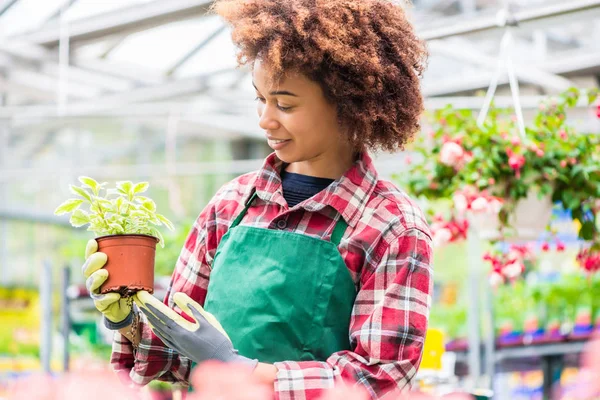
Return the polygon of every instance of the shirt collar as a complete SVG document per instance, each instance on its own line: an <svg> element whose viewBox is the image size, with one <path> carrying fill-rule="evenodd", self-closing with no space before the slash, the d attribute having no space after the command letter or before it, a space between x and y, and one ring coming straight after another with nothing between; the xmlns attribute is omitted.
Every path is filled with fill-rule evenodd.
<svg viewBox="0 0 600 400"><path fill-rule="evenodd" d="M377 183L378 176L370 156L366 152L362 152L349 170L341 177L335 181L324 190L300 205L308 211L318 211L327 206L334 208L344 219L349 226L354 227L360 218ZM256 187L257 196L267 202L274 202L282 206L286 204L283 194L280 172L284 164L273 152L266 158L262 167L257 173L254 184L249 187L249 192L245 195L246 200L251 194L250 190Z"/></svg>

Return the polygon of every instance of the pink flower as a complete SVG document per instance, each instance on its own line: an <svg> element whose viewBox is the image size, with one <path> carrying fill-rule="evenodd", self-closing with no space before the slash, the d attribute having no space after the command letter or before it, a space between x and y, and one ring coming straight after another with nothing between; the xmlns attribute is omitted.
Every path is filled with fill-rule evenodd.
<svg viewBox="0 0 600 400"><path fill-rule="evenodd" d="M561 160L560 165L563 169L564 168L567 166L567 161L565 160Z"/></svg>
<svg viewBox="0 0 600 400"><path fill-rule="evenodd" d="M457 194L453 196L454 206L458 213L460 214L465 213L468 207L468 202L466 197L462 194Z"/></svg>
<svg viewBox="0 0 600 400"><path fill-rule="evenodd" d="M496 272L492 272L489 278L489 282L491 287L496 288L502 284L504 283L504 279L502 275Z"/></svg>
<svg viewBox="0 0 600 400"><path fill-rule="evenodd" d="M520 276L524 270L524 266L521 262L515 261L515 262L508 264L504 267L502 271L503 271L504 275L510 279L514 279Z"/></svg>
<svg viewBox="0 0 600 400"><path fill-rule="evenodd" d="M453 167L457 166L464 156L465 153L462 147L456 143L450 141L445 143L442 147L440 154L440 161L444 164Z"/></svg>
<svg viewBox="0 0 600 400"><path fill-rule="evenodd" d="M525 162L525 157L522 155L513 154L509 159L509 165L513 170L517 171L521 169L524 166Z"/></svg>
<svg viewBox="0 0 600 400"><path fill-rule="evenodd" d="M569 159L569 163L572 165L578 164L577 163L577 159L574 157L573 157Z"/></svg>
<svg viewBox="0 0 600 400"><path fill-rule="evenodd" d="M511 139L511 143L513 146L517 146L521 144L521 141L519 137L515 136L514 135Z"/></svg>
<svg viewBox="0 0 600 400"><path fill-rule="evenodd" d="M494 178L489 178L488 180L488 184L490 185L494 185L496 182Z"/></svg>
<svg viewBox="0 0 600 400"><path fill-rule="evenodd" d="M412 162L412 157L408 156L406 156L405 160L405 164L407 165L411 165L413 161Z"/></svg>
<svg viewBox="0 0 600 400"><path fill-rule="evenodd" d="M545 153L544 152L543 150L539 149L536 150L536 155L539 157L543 157Z"/></svg>
<svg viewBox="0 0 600 400"><path fill-rule="evenodd" d="M452 232L448 229L446 228L442 228L434 232L432 240L434 247L440 247L450 242L453 236Z"/></svg>
<svg viewBox="0 0 600 400"><path fill-rule="evenodd" d="M556 246L556 250L559 252L563 252L565 249L565 244L559 241L557 241Z"/></svg>
<svg viewBox="0 0 600 400"><path fill-rule="evenodd" d="M355 385L345 384L339 384L337 382L335 388L327 391L318 399L321 400L369 400L370 396L364 388Z"/></svg>
<svg viewBox="0 0 600 400"><path fill-rule="evenodd" d="M138 398L135 389L126 386L120 382L116 374L108 370L88 370L79 372L72 372L66 375L53 378L43 375L31 376L18 381L9 389L7 399L10 400L23 400L27 399L46 400L78 400L84 398L87 400L104 400L108 397L116 399L131 400Z"/></svg>
<svg viewBox="0 0 600 400"><path fill-rule="evenodd" d="M561 130L559 133L559 135L562 140L566 140L568 137L567 133L565 132L567 131Z"/></svg>
<svg viewBox="0 0 600 400"><path fill-rule="evenodd" d="M216 361L207 361L198 365L191 373L191 381L195 390L193 394L188 396L188 400L220 399L229 400L252 400L273 398L273 387L262 382L247 366L224 363Z"/></svg>
<svg viewBox="0 0 600 400"><path fill-rule="evenodd" d="M501 211L503 204L504 203L496 198L493 198L493 199L489 201L489 211L493 214L497 214Z"/></svg>
<svg viewBox="0 0 600 400"><path fill-rule="evenodd" d="M471 210L476 213L480 213L481 212L483 213L488 212L489 208L488 206L489 204L487 199L483 197L477 197L471 204Z"/></svg>
<svg viewBox="0 0 600 400"><path fill-rule="evenodd" d="M587 344L582 359L582 368L580 371L578 386L581 391L578 396L578 398L585 399L596 398L600 396L600 381L597 376L600 376L600 357L597 356L600 354L600 336L596 334L596 337Z"/></svg>

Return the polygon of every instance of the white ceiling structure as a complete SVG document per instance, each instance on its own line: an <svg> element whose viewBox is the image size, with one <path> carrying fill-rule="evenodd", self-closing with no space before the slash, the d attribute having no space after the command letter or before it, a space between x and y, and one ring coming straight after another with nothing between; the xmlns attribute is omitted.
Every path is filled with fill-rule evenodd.
<svg viewBox="0 0 600 400"><path fill-rule="evenodd" d="M146 104L150 114L155 112L154 104L167 102L183 111L193 109L197 120L212 116L204 123L230 127L248 135L246 117L254 112L251 106L252 90L247 72L236 69L234 49L229 37L229 31L216 16L206 14L211 0L0 0L0 94L4 99L0 104L0 118L17 119L28 116L48 117L113 112L144 112ZM519 80L536 88L539 94L559 91L573 83L569 77L579 74L599 74L600 68L600 0L579 0L561 1L522 0L509 2L510 19L516 21L515 33L516 41L512 54ZM492 0L419 0L410 9L420 36L428 40L431 53L429 68L423 82L424 93L429 97L466 93L487 87L495 68L502 29L497 14L506 4Z"/></svg>
<svg viewBox="0 0 600 400"><path fill-rule="evenodd" d="M114 168L102 165L101 158L131 154L137 149L114 146L97 160L85 159L90 165L83 172L120 175L148 171L158 174L202 174L220 172L241 173L260 165L258 159L229 162L199 162L176 164L170 152L174 145L176 130L179 137L186 135L264 139L256 122L253 88L248 71L236 69L235 52L228 29L215 15L207 15L211 0L0 0L0 206L5 185L26 183L31 175L45 180L50 176L46 164L29 165L28 159L42 154L47 143L65 140L69 133L43 130L79 118L135 118L151 124L158 118L163 140L147 146L163 146L171 163L166 169L163 163ZM496 70L501 40L508 22L515 39L510 52L522 91L521 102L524 107L535 107L541 96L561 91L571 85L597 86L600 73L600 0L415 0L408 10L420 36L428 41L430 51L429 66L422 84L428 109L442 107L451 102L457 107L480 108L484 99L472 95L487 88ZM73 174L75 162L65 158L65 164L54 167L52 177ZM57 221L51 216L34 214L16 219ZM501 95L494 100L497 106L512 106L511 97ZM20 213L0 207L0 229L3 220ZM84 142L93 133L86 132L84 123L76 134ZM507 85L508 77L500 76L499 85Z"/></svg>
<svg viewBox="0 0 600 400"><path fill-rule="evenodd" d="M263 139L255 114L254 93L248 71L236 68L235 53L229 30L217 16L207 14L211 0L0 0L0 142L8 156L0 151L0 182L18 182L30 173L40 175L45 167L28 170L26 163L15 163L45 148L40 143L55 141L61 136L46 132L42 135L23 135L34 130L39 123L59 125L70 118L102 117L129 118L163 118L160 122L176 120L177 134L213 137ZM441 107L451 102L458 107L480 108L484 100L472 94L488 87L497 67L501 39L508 24L513 33L514 43L510 50L517 77L523 88L521 102L524 107L535 107L541 95L558 92L572 85L597 85L600 71L600 0L415 0L408 10L420 36L428 41L430 57L423 84L428 109ZM197 171L220 171L224 165L199 163L178 170ZM232 173L243 172L257 161L248 163L241 160L233 167ZM499 106L512 106L510 96L498 96L494 102ZM508 76L500 76L499 85L507 84Z"/></svg>

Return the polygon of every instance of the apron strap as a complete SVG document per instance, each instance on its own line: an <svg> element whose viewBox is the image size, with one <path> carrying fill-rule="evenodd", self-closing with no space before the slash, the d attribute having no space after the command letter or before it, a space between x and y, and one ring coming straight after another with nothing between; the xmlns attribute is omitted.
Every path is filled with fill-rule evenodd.
<svg viewBox="0 0 600 400"><path fill-rule="evenodd" d="M337 222L334 228L333 232L331 236L331 242L335 244L338 248L342 238L347 228L347 224L341 215ZM231 229L239 225L239 224L251 206L254 200L258 196L255 190L249 199L245 204L245 207L236 218L233 222L229 229Z"/></svg>
<svg viewBox="0 0 600 400"><path fill-rule="evenodd" d="M340 216L336 224L332 234L331 237L331 242L335 244L337 248L339 246L342 238L348 225L347 224L341 215Z"/></svg>
<svg viewBox="0 0 600 400"><path fill-rule="evenodd" d="M232 224L229 229L233 228L239 225L239 224L251 206L254 200L258 196L256 191L255 190L249 199L245 204L245 207L236 218Z"/></svg>

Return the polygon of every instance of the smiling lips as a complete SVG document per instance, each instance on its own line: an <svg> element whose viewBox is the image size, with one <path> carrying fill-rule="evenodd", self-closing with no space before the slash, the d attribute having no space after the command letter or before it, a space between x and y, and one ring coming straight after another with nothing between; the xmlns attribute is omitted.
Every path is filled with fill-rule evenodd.
<svg viewBox="0 0 600 400"><path fill-rule="evenodd" d="M269 146L275 150L278 150L287 144L290 140L291 139L277 139L269 137L267 137Z"/></svg>

